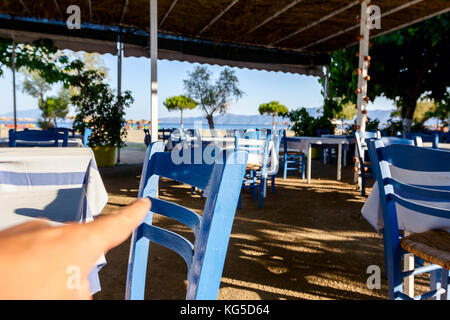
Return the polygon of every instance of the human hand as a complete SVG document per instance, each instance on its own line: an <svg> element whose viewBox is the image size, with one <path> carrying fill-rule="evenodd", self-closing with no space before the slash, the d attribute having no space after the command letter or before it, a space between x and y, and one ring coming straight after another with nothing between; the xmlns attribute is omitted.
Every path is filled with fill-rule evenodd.
<svg viewBox="0 0 450 320"><path fill-rule="evenodd" d="M105 216L101 216L93 222L85 224L72 223L52 228L49 223L44 221L35 221L19 225L0 232L0 299L91 299L88 276L100 256L127 239L145 217L151 206L149 198L143 198L135 201L127 207ZM68 285L74 270L79 272L79 286Z"/></svg>

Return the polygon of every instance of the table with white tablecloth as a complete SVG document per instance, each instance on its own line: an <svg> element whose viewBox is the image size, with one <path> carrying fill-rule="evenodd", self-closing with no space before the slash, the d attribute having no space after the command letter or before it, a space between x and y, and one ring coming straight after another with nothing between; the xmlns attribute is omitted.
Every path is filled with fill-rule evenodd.
<svg viewBox="0 0 450 320"><path fill-rule="evenodd" d="M108 200L108 196L96 164L92 150L88 148L74 148L40 147L28 148L14 147L16 148L0 148L0 230L4 229L42 217L50 220L55 225L67 222L90 222L101 213ZM98 271L106 262L105 257L101 256L89 277L92 295L100 290Z"/></svg>
<svg viewBox="0 0 450 320"><path fill-rule="evenodd" d="M422 214L408 209L396 204L398 224L399 229L413 233L417 233L435 229L441 229L450 231L450 219L446 219L438 217ZM414 185L427 186L434 186L450 190L450 172L422 172L412 171L390 166L392 177L402 182ZM376 182L361 211L363 217L380 233L384 225L379 192L379 188ZM450 201L434 202L427 202L426 199L417 199L413 201L421 204L450 209Z"/></svg>
<svg viewBox="0 0 450 320"><path fill-rule="evenodd" d="M337 174L337 180L341 181L342 155L343 145L347 146L352 143L352 140L345 136L329 136L314 137L304 136L286 137L288 151L289 150L295 150L303 152L307 155L307 183L310 184L311 180L311 157L308 155L311 155L311 148L313 144L338 145Z"/></svg>

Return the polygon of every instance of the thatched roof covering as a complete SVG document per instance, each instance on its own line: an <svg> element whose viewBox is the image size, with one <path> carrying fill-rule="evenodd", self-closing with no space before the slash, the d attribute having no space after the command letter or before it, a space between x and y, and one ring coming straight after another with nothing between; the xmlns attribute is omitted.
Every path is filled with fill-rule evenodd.
<svg viewBox="0 0 450 320"><path fill-rule="evenodd" d="M288 57L299 65L314 67L326 64L328 60L326 55L321 55L356 43L356 37L359 33L359 25L356 20L360 13L360 0L355 0L165 0L158 0L159 49L169 51L168 59L187 60L195 60L201 57L219 61L225 64L230 60L243 62L243 65L250 62L277 65L279 70L285 63L295 65ZM118 33L122 33L121 39L126 43L129 55L146 55L149 29L149 0L1 0L0 8L0 28L6 30L24 30L27 23L37 23L30 31L79 37L80 46L90 46L89 41L83 42L83 38L98 39L111 43L115 40ZM381 30L372 30L373 37L450 10L450 0L378 0L371 2L381 7ZM65 9L70 5L78 5L81 9L82 30L69 30L64 26L68 15ZM47 23L61 23L55 27L46 28L39 19L50 19ZM105 26L105 30L100 30L97 26ZM33 18L34 20L23 20L23 18ZM15 23L11 23L11 16Z"/></svg>

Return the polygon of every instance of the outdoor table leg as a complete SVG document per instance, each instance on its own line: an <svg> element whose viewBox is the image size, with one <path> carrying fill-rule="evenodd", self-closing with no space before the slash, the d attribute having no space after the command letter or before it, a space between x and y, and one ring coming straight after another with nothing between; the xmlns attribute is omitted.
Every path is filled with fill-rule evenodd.
<svg viewBox="0 0 450 320"><path fill-rule="evenodd" d="M342 144L338 144L338 151L337 168L337 180L340 181L341 181L341 176L342 158Z"/></svg>
<svg viewBox="0 0 450 320"><path fill-rule="evenodd" d="M311 182L311 158L312 150L311 145L312 144L308 143L307 165L307 183L310 184Z"/></svg>

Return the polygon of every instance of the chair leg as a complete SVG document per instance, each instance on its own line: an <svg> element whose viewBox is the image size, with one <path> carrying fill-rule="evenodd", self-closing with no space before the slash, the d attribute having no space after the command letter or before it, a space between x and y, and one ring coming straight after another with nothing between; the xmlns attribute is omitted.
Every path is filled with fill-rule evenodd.
<svg viewBox="0 0 450 320"><path fill-rule="evenodd" d="M364 166L361 165L361 195L364 196L365 196L365 181Z"/></svg>
<svg viewBox="0 0 450 320"><path fill-rule="evenodd" d="M261 209L263 205L264 195L264 187L266 183L266 179L262 177L261 176L261 180L259 190L259 206Z"/></svg>
<svg viewBox="0 0 450 320"><path fill-rule="evenodd" d="M302 178L304 181L305 177L306 160L305 162L305 160L306 158L304 154L302 154L301 157L302 165L301 163L302 167Z"/></svg>
<svg viewBox="0 0 450 320"><path fill-rule="evenodd" d="M283 168L283 180L286 180L287 176L288 163L287 162L287 158L285 155L284 159Z"/></svg>
<svg viewBox="0 0 450 320"><path fill-rule="evenodd" d="M450 274L449 270L442 269L441 272L441 282L442 288L446 288L446 292L441 295L440 296L440 300L450 300L450 294L449 290L450 290L449 282Z"/></svg>
<svg viewBox="0 0 450 320"><path fill-rule="evenodd" d="M275 179L275 175L274 175L272 176L271 177L271 189L272 193L276 193Z"/></svg>
<svg viewBox="0 0 450 320"><path fill-rule="evenodd" d="M441 270L435 270L430 273L430 291L437 290L441 288ZM440 297L442 296L436 296L431 299L433 300L440 300Z"/></svg>
<svg viewBox="0 0 450 320"><path fill-rule="evenodd" d="M240 195L239 194L238 203L238 208L241 209L242 209L242 198L241 200L242 196L242 191Z"/></svg>

